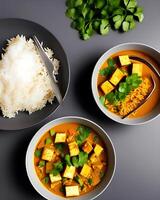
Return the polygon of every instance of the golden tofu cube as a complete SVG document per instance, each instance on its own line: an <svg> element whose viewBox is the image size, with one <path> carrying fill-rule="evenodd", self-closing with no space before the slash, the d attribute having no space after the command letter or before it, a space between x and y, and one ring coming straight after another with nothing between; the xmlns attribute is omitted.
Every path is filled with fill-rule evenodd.
<svg viewBox="0 0 160 200"><path fill-rule="evenodd" d="M91 142L86 141L83 146L82 148L84 152L85 152L89 154L92 150L93 148L91 144L89 143Z"/></svg>
<svg viewBox="0 0 160 200"><path fill-rule="evenodd" d="M67 165L63 175L63 177L73 179L75 172L76 168L73 166L69 166Z"/></svg>
<svg viewBox="0 0 160 200"><path fill-rule="evenodd" d="M66 141L66 133L56 133L55 139L55 143L62 143Z"/></svg>
<svg viewBox="0 0 160 200"><path fill-rule="evenodd" d="M81 175L87 178L90 176L91 172L91 167L89 165L85 164L84 165L80 173Z"/></svg>
<svg viewBox="0 0 160 200"><path fill-rule="evenodd" d="M79 196L80 195L79 192L79 187L77 186L66 186L65 189L67 198L68 197L75 196Z"/></svg>
<svg viewBox="0 0 160 200"><path fill-rule="evenodd" d="M68 144L70 153L70 156L75 156L79 154L79 149L78 145L75 141L73 142L72 142Z"/></svg>
<svg viewBox="0 0 160 200"><path fill-rule="evenodd" d="M128 65L132 64L131 63L131 62L128 55L121 55L123 56L119 56L119 61L120 59L121 66Z"/></svg>
<svg viewBox="0 0 160 200"><path fill-rule="evenodd" d="M51 183L52 183L62 180L62 178L60 174L59 174L55 176L52 175L54 174L49 174L50 179Z"/></svg>
<svg viewBox="0 0 160 200"><path fill-rule="evenodd" d="M114 88L114 86L108 81L104 81L106 82L102 83L101 88L105 95L106 94L107 94L111 92Z"/></svg>
<svg viewBox="0 0 160 200"><path fill-rule="evenodd" d="M132 70L132 74L138 74L138 76L142 76L142 66L143 68L142 64L137 63L133 63Z"/></svg>
<svg viewBox="0 0 160 200"><path fill-rule="evenodd" d="M94 149L94 153L95 151L96 156L99 156L103 150L103 148L98 144L97 143Z"/></svg>
<svg viewBox="0 0 160 200"><path fill-rule="evenodd" d="M95 153L93 153L90 157L90 158L91 163L95 163L99 160L98 159Z"/></svg>
<svg viewBox="0 0 160 200"><path fill-rule="evenodd" d="M111 83L116 86L125 75L118 67L111 77L110 80Z"/></svg>
<svg viewBox="0 0 160 200"><path fill-rule="evenodd" d="M51 161L54 157L54 150L52 148L46 147L45 147L42 154L42 159L47 161Z"/></svg>

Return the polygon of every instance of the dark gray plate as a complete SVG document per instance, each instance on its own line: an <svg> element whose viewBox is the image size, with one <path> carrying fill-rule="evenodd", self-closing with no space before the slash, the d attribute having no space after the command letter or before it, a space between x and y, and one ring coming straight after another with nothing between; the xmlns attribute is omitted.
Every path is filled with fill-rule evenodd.
<svg viewBox="0 0 160 200"><path fill-rule="evenodd" d="M48 46L49 48L53 49L56 58L60 60L61 64L59 72L59 75L57 76L58 82L63 98L63 100L65 96L68 88L69 82L69 77L70 75L69 70L69 66L68 62L67 57L61 45L58 41L50 32L40 25L33 22L21 19L0 19L0 53L2 53L2 48L6 44L6 40L18 34L23 34L28 37L35 35L37 36L39 40L44 42L44 46ZM33 126L36 125L41 122L54 112L59 105L56 98L52 104L47 104L42 110L35 112L30 115L26 112L19 112L19 114L14 118L9 119L7 118L2 117L2 115L0 112L0 129L3 130L15 130L28 128Z"/></svg>

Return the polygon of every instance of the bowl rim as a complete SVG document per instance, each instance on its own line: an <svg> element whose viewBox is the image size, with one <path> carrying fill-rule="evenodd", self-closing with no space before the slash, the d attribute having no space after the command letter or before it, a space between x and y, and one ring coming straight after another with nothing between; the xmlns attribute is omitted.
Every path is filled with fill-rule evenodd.
<svg viewBox="0 0 160 200"><path fill-rule="evenodd" d="M112 181L116 171L117 162L116 153L115 147L110 137L102 127L100 126L95 122L89 119L82 117L78 116L74 116L70 115L71 116L66 116L57 118L49 122L43 126L35 133L30 142L27 149L26 153L25 162L25 166L28 178L30 182L33 187L40 195L49 200L54 200L52 199L48 199L43 192L39 190L39 189L35 183L32 179L34 169L32 172L32 175L30 170L29 172L29 163L32 162L30 157L28 156L31 154L31 150L32 150L32 154L34 153L33 150L36 147L34 146L33 146L36 140L36 144L48 128L46 128L54 123L56 124L56 123L61 120L72 119L85 121L89 123L91 125L93 125L103 132L101 133L104 134L108 139L111 145L112 151L113 149L114 162L113 171L109 181L108 182L105 186L100 192L90 199L91 200L95 199L96 198L104 192L110 185ZM39 187L40 185L41 189L46 190L46 193L50 193L54 196L60 199L73 199L75 200L82 196L77 197L73 197L69 198L62 197L51 192L43 186L37 176L37 180L39 180ZM89 193L92 192L91 190Z"/></svg>
<svg viewBox="0 0 160 200"><path fill-rule="evenodd" d="M116 115L114 114L103 107L100 102L98 97L99 97L97 88L97 84L95 83L97 80L97 69L99 70L103 62L104 62L104 58L105 56L107 60L107 55L105 54L109 54L112 50L116 50L118 48L129 45L135 45L143 47L145 47L154 51L160 54L160 51L157 49L149 45L139 42L127 42L125 43L121 43L112 47L103 53L100 57L96 63L92 73L91 84L92 94L96 103L99 108L104 114L106 116L114 121L119 123L122 124L133 126L138 125L143 125L150 122L155 119L159 117L160 115L160 113L154 116L153 117L142 122L135 122L129 123L126 121L121 121L117 119L114 117ZM114 116L111 116L110 117L109 113L113 114ZM143 53L143 50L142 51Z"/></svg>
<svg viewBox="0 0 160 200"><path fill-rule="evenodd" d="M59 39L57 39L57 35L56 37L53 32L49 29L45 27L47 26L42 25L39 23L32 20L29 20L25 18L18 18L3 17L5 18L1 18L0 21L16 20L23 21L27 23L30 23L35 24L35 25L40 27L46 31L55 39L62 50L64 54L66 60L68 71L68 82L67 84L65 93L62 100L62 103L57 106L53 112L49 114L44 118L37 122L32 125L23 127L23 128L10 129L0 128L0 130L8 131L10 132L14 130L15 131L19 131L24 130L35 127L40 124L44 122L45 120L50 119L48 118L59 109L64 102L66 98L70 87L71 77L71 72L69 59L64 47L61 43Z"/></svg>

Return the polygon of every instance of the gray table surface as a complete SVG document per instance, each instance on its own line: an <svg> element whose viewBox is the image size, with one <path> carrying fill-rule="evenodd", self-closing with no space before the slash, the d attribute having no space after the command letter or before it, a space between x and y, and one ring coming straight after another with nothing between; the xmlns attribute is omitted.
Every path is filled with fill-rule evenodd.
<svg viewBox="0 0 160 200"><path fill-rule="evenodd" d="M65 17L64 13L66 8L64 0L0 0L0 18L6 18L10 17L19 18L23 18L31 20L41 24L49 30L56 36L63 46L68 56L71 70L71 79L69 91L65 100L64 105L59 108L48 120L37 127L32 128L28 130L11 132L0 132L0 200L37 200L43 199L32 187L27 177L24 163L26 150L29 143L38 128L48 121L62 116L75 115L86 117L96 122L106 130L114 143L117 155L117 167L115 175L112 182L109 187L98 199L119 200L160 200L160 161L159 157L160 149L160 134L159 127L160 117L148 124L140 126L127 126L121 125L105 117L96 106L91 95L90 84L91 74L95 63L100 55L107 50L115 45L126 42L142 42L150 45L160 50L160 0L139 0L139 4L144 5L145 15L145 21L141 24L137 24L137 29L125 34L120 34L116 32L111 32L108 37L95 36L90 40L86 42L81 41L78 37L77 32L70 28L70 21Z"/></svg>

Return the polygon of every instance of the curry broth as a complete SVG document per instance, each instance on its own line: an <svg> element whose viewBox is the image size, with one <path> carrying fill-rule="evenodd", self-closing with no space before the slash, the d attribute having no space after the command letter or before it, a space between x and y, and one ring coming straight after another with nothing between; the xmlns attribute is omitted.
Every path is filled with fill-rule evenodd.
<svg viewBox="0 0 160 200"><path fill-rule="evenodd" d="M149 100L137 110L134 114L133 116L132 114L128 117L132 118L136 118L141 117L146 115L153 110L158 103L160 99L159 90L160 92L160 81L158 77L147 65L143 63L143 66L142 77L149 77L149 75L152 75L153 79L154 79L156 84L156 88ZM150 57L150 56L145 53L139 51L133 50L127 50L125 51L121 51L116 53L111 56L113 59L118 57L119 56L123 55L134 56L140 57L146 60L156 67L156 69L160 70L159 66L155 60ZM106 79L106 77L98 74L98 77L97 82L99 95L102 96L103 94L99 87L99 85L105 81ZM104 69L106 66L107 68L107 59L103 64L101 68L102 69ZM142 63L143 62L135 61L136 62Z"/></svg>
<svg viewBox="0 0 160 200"><path fill-rule="evenodd" d="M103 175L105 173L107 169L107 164L106 166L107 160L107 152L104 143L100 137L91 129L91 130L90 134L86 140L87 141L89 141L93 146L93 147L97 144L101 145L102 146L104 150L103 151L99 156L100 160L105 164L101 170L95 168L92 172L91 178L93 179L93 183L99 183L101 180L100 175L103 171ZM39 178L42 184L49 190L55 194L60 196L65 197L65 195L64 191L60 190L62 189L62 180L61 182L57 182L57 185L53 188L50 187L50 183L46 184L42 182L42 180L46 175L46 173L44 171L42 177L41 174L38 164L40 162L41 158L38 158L34 156L34 160L35 168L37 175ZM66 132L69 136L70 134L70 132L75 132L80 125L81 124L75 123L64 123L53 127L53 128L55 132L59 133ZM36 147L36 149L41 149L44 147L45 143L45 142L48 137L53 139L54 142L53 136L52 138L48 130L42 137L39 141ZM89 192L95 188L97 184L88 186L85 191L81 190L80 193L80 195L84 194ZM76 181L72 181L72 184L70 185L78 185ZM70 152L69 151L67 148L66 153ZM79 173L79 168L77 172ZM95 139L96 137L96 141Z"/></svg>

